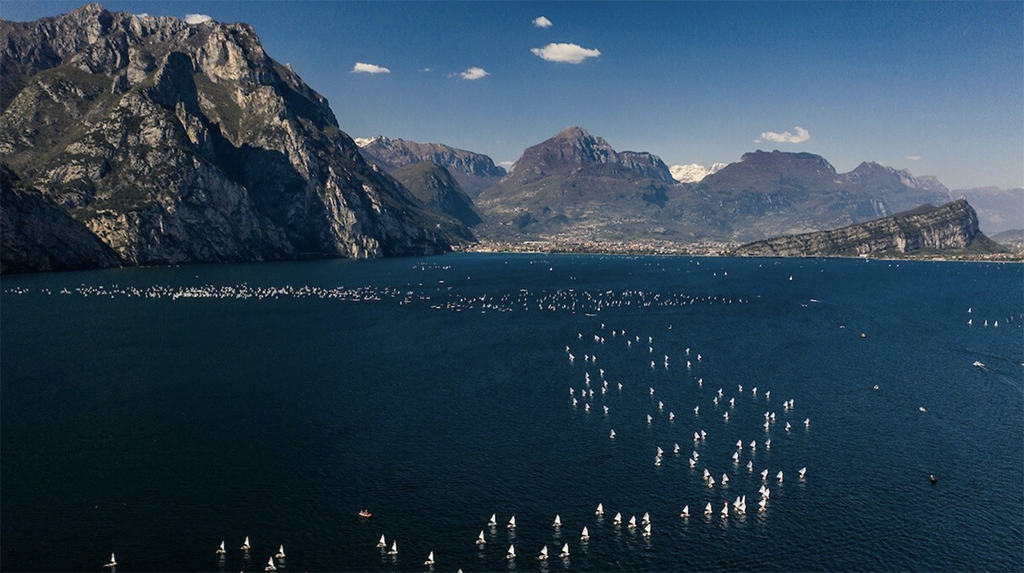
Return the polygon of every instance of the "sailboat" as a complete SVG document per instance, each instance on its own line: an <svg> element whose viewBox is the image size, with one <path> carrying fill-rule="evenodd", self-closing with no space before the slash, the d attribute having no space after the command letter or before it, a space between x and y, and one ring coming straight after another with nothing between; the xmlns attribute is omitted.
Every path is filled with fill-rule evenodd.
<svg viewBox="0 0 1024 573"><path fill-rule="evenodd" d="M711 516L713 512L713 508L712 505L709 501L705 508L704 515Z"/></svg>
<svg viewBox="0 0 1024 573"><path fill-rule="evenodd" d="M266 566L264 569L266 571L276 571L277 569L273 562L273 558L271 557L270 557Z"/></svg>
<svg viewBox="0 0 1024 573"><path fill-rule="evenodd" d="M434 564L434 554L432 550L428 555L426 559L423 564L426 566L433 566Z"/></svg>
<svg viewBox="0 0 1024 573"><path fill-rule="evenodd" d="M616 514L613 520L613 525L621 525L622 521L621 513L616 513Z"/></svg>
<svg viewBox="0 0 1024 573"><path fill-rule="evenodd" d="M225 545L225 541L222 541L219 547L216 551L217 554L221 554L222 555L226 553Z"/></svg>
<svg viewBox="0 0 1024 573"><path fill-rule="evenodd" d="M603 504L599 503L596 509L595 514L595 515L600 516L604 515Z"/></svg>
<svg viewBox="0 0 1024 573"><path fill-rule="evenodd" d="M514 544L513 544L511 545L510 545L509 549L505 557L506 560L510 560L515 559L516 555L515 556L515 551Z"/></svg>
<svg viewBox="0 0 1024 573"><path fill-rule="evenodd" d="M553 529L554 528L558 528L562 525L561 524L560 516L556 514L556 515L552 524Z"/></svg>
<svg viewBox="0 0 1024 573"><path fill-rule="evenodd" d="M515 529L516 525L515 516L512 516L509 521L507 525L507 529Z"/></svg>
<svg viewBox="0 0 1024 573"><path fill-rule="evenodd" d="M688 518L690 515L689 507L687 504L683 509L680 515L680 516L684 518Z"/></svg>
<svg viewBox="0 0 1024 573"><path fill-rule="evenodd" d="M396 555L398 554L397 545L397 541L393 541L391 548L388 552L389 555Z"/></svg>
<svg viewBox="0 0 1024 573"><path fill-rule="evenodd" d="M384 548L387 546L385 538L385 537L382 533L382 535L376 546L376 547L380 548Z"/></svg>
<svg viewBox="0 0 1024 573"><path fill-rule="evenodd" d="M548 559L548 549L546 545L544 545L537 559L543 561Z"/></svg>
<svg viewBox="0 0 1024 573"><path fill-rule="evenodd" d="M780 483L783 481L783 472L781 471L779 471L776 477Z"/></svg>
<svg viewBox="0 0 1024 573"><path fill-rule="evenodd" d="M565 543L560 553L559 552L559 557L563 558L567 558L570 554L569 547L568 543Z"/></svg>
<svg viewBox="0 0 1024 573"><path fill-rule="evenodd" d="M616 434L615 433L614 429L611 429L610 432L609 437L610 439L614 439Z"/></svg>
<svg viewBox="0 0 1024 573"><path fill-rule="evenodd" d="M244 541L240 549L244 551L248 551L251 547L250 542L248 536L246 536Z"/></svg>
<svg viewBox="0 0 1024 573"><path fill-rule="evenodd" d="M476 542L477 545L485 545L487 542L484 535L484 532L485 531L481 530L477 539Z"/></svg>
<svg viewBox="0 0 1024 573"><path fill-rule="evenodd" d="M636 519L635 515L631 516L630 520L628 522L628 527L631 528L636 528Z"/></svg>
<svg viewBox="0 0 1024 573"><path fill-rule="evenodd" d="M497 526L496 515L497 514L492 514L492 515L487 525L493 527Z"/></svg>
<svg viewBox="0 0 1024 573"><path fill-rule="evenodd" d="M800 479L804 479L807 469L808 468L804 467L799 470L799 477Z"/></svg>
<svg viewBox="0 0 1024 573"><path fill-rule="evenodd" d="M113 552L110 557L110 560L103 566L106 568L111 568L116 567L117 563Z"/></svg>
<svg viewBox="0 0 1024 573"><path fill-rule="evenodd" d="M278 553L274 556L278 559L284 559L285 557L285 553L283 547L283 545L284 544L280 545Z"/></svg>
<svg viewBox="0 0 1024 573"><path fill-rule="evenodd" d="M646 537L650 537L651 533L651 525L652 524L648 523L644 526L643 532L643 536Z"/></svg>
<svg viewBox="0 0 1024 573"><path fill-rule="evenodd" d="M645 512L645 513L642 518L641 523L644 524L649 524L650 522L650 518L649 513Z"/></svg>
<svg viewBox="0 0 1024 573"><path fill-rule="evenodd" d="M589 537L588 527L584 526L582 531L581 538L581 542L585 542L589 540L590 536Z"/></svg>

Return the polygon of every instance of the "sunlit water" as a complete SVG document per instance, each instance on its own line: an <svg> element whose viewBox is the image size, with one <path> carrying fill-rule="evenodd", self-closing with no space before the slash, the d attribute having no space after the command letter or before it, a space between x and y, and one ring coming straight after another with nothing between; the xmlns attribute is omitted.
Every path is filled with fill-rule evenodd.
<svg viewBox="0 0 1024 573"><path fill-rule="evenodd" d="M283 570L423 571L427 553L435 552L435 571L800 570L1020 571L1024 566L1024 384L1022 380L1022 265L636 257L452 255L438 258L153 268L3 277L0 325L0 516L0 566L6 571L98 571L113 550L121 571L261 570L283 543ZM651 536L611 523L615 513L652 517ZM722 504L745 494L747 513L720 517ZM375 546L381 534L398 542L398 556L388 556ZM772 490L764 513L757 510L761 484ZM545 544L553 557L544 564L534 559ZM701 475L706 467L718 483L709 489ZM229 551L222 561L214 552L222 539ZM248 554L237 549L247 535L254 546ZM731 459L737 439L744 442L737 464ZM595 396L582 397L587 372ZM488 542L481 550L473 541L482 529ZM568 560L556 557L565 542L571 547ZM355 515L363 507L376 514L368 521ZM511 533L504 525L513 514L519 526ZM660 466L654 464L657 447L666 450ZM511 543L519 558L503 559ZM494 512L500 526L484 526ZM777 416L764 430L766 411Z"/></svg>

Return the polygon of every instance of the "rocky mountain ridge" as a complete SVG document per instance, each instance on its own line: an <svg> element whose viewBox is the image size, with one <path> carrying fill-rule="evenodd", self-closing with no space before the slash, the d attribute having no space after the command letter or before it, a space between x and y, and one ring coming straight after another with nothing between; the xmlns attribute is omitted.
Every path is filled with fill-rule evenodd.
<svg viewBox="0 0 1024 573"><path fill-rule="evenodd" d="M389 172L408 165L429 162L442 166L458 181L461 189L471 196L476 196L484 189L493 185L506 175L505 169L495 165L492 159L485 155L437 143L422 143L383 136L369 138L357 138L356 142L365 158Z"/></svg>
<svg viewBox="0 0 1024 573"><path fill-rule="evenodd" d="M921 253L994 253L1003 251L1002 247L979 231L977 215L966 200L962 199L937 207L926 205L896 215L833 230L778 237L746 244L733 251L736 256L776 257L874 256L879 255L899 255Z"/></svg>

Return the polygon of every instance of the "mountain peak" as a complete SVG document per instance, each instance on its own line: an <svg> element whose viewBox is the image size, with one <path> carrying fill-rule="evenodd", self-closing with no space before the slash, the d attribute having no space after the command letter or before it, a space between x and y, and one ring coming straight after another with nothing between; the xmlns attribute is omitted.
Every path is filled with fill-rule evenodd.
<svg viewBox="0 0 1024 573"><path fill-rule="evenodd" d="M577 126L569 126L554 135L551 139L573 139L592 138L591 134L584 128Z"/></svg>

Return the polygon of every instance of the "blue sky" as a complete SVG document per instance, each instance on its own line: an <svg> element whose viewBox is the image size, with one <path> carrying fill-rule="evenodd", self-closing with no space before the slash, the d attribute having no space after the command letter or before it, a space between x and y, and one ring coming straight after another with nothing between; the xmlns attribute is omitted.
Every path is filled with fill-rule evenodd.
<svg viewBox="0 0 1024 573"><path fill-rule="evenodd" d="M729 162L756 148L819 153L844 172L866 159L923 174L935 174L950 188L1024 185L1024 3L1018 2L637 3L227 2L156 2L115 0L103 3L107 9L183 17L187 13L207 14L219 21L244 21L254 25L271 57L287 63L329 100L342 128L353 137L382 134L419 141L436 141L488 154L497 162L516 160L523 150L569 125L580 125L608 140L614 148L652 151L670 164ZM82 3L6 0L1 13L5 19L24 20L66 12ZM549 61L530 51L553 43L569 43L601 53L577 64ZM796 143L767 141L763 132L794 133L799 125L810 137ZM387 68L389 73L351 73L357 61ZM460 77L469 68L482 68L488 75L472 80ZM553 24L547 28L533 25L541 15Z"/></svg>

